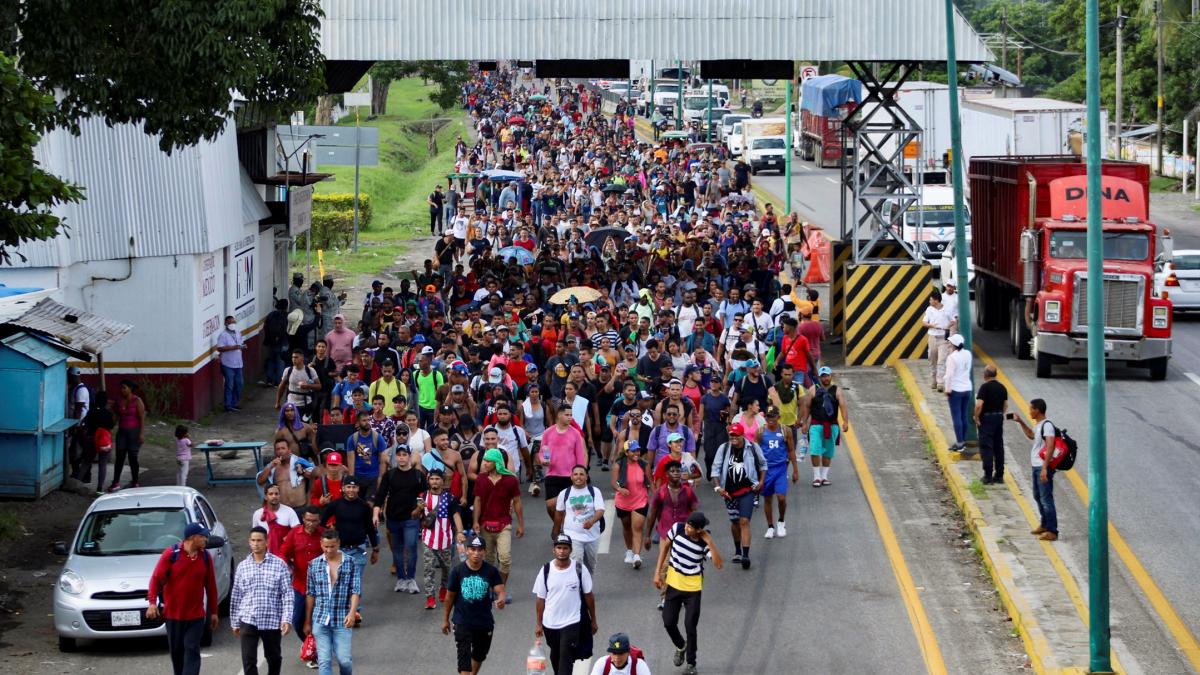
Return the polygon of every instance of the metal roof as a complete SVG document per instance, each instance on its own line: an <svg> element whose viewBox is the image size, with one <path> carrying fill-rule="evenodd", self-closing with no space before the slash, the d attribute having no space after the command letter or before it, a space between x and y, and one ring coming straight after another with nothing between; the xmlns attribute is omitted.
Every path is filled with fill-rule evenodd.
<svg viewBox="0 0 1200 675"><path fill-rule="evenodd" d="M1014 98L977 98L964 101L968 106L983 107L1012 112L1065 111L1077 111L1086 110L1085 104L1038 97L1018 97Z"/></svg>
<svg viewBox="0 0 1200 675"><path fill-rule="evenodd" d="M270 212L249 174L244 167L240 167L241 218L243 224L257 223L263 219L270 216Z"/></svg>
<svg viewBox="0 0 1200 675"><path fill-rule="evenodd" d="M50 343L33 334L21 332L4 338L0 342L17 352L45 366L51 366L66 360L68 356L67 352L59 349Z"/></svg>
<svg viewBox="0 0 1200 675"><path fill-rule="evenodd" d="M947 55L944 0L576 0L322 0L321 48L328 60L520 59L655 59L666 65L676 60L710 60L733 59L840 61L944 61ZM957 60L964 62L988 62L995 57L956 9Z"/></svg>
<svg viewBox="0 0 1200 675"><path fill-rule="evenodd" d="M6 320L3 325L9 332L14 327L43 335L61 344L73 352L81 351L90 354L99 354L117 342L132 329L132 325L115 321L78 309L63 305L50 298L44 298L35 305L17 317Z"/></svg>

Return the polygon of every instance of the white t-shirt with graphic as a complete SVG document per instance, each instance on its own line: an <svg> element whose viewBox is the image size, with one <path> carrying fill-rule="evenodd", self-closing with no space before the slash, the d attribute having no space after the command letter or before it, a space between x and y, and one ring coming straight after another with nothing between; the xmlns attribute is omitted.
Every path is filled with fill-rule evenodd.
<svg viewBox="0 0 1200 675"><path fill-rule="evenodd" d="M570 489L559 493L556 504L556 511L564 513L563 526L563 532L577 542L592 542L598 540L600 533L600 523L598 519L589 529L582 528L582 523L593 517L597 511L605 510L605 503L600 489L590 485L579 489L573 485Z"/></svg>

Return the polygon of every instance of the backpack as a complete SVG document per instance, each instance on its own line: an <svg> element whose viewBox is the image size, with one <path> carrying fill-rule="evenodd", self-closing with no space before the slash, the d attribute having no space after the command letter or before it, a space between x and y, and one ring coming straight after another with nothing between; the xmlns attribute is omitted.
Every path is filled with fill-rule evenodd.
<svg viewBox="0 0 1200 675"><path fill-rule="evenodd" d="M595 500L602 497L598 492L597 488L589 482L588 488L593 497L594 502L595 504ZM602 533L606 530L607 512L601 518L599 523L600 527L600 532ZM566 506L566 500L569 490L565 490L560 493L565 514Z"/></svg>
<svg viewBox="0 0 1200 675"><path fill-rule="evenodd" d="M1054 449L1050 459L1046 458L1044 446L1038 456L1045 461L1049 468L1058 471L1067 471L1072 469L1076 459L1078 445L1074 438L1070 436L1065 428L1055 427L1056 431Z"/></svg>
<svg viewBox="0 0 1200 675"><path fill-rule="evenodd" d="M644 660L644 653L640 648L630 645L630 675L636 675L638 671L637 666L639 662ZM612 669L611 656L606 657L604 668L601 673L604 675L609 675Z"/></svg>
<svg viewBox="0 0 1200 675"><path fill-rule="evenodd" d="M173 545L166 570L163 582L163 587L170 578L172 568L177 561L181 551L181 542ZM206 574L213 572L213 563L210 555L207 550L201 550L206 567ZM158 602L159 607L163 607L163 595L160 591Z"/></svg>
<svg viewBox="0 0 1200 675"><path fill-rule="evenodd" d="M822 410L827 418L836 422L834 417L836 410L836 396L832 390L833 386L827 389L818 385L814 387L813 406L820 405Z"/></svg>

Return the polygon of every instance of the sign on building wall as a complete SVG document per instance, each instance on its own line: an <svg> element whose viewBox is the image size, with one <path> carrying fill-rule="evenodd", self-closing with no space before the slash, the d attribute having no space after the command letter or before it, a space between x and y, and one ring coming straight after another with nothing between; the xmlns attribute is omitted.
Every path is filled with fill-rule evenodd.
<svg viewBox="0 0 1200 675"><path fill-rule="evenodd" d="M202 341L208 341L222 329L223 323L219 301L218 267L216 255L212 254L198 255L198 287L199 291L198 306L200 310L198 315L200 336Z"/></svg>
<svg viewBox="0 0 1200 675"><path fill-rule="evenodd" d="M288 188L289 208L289 236L295 237L308 231L311 227L313 186L308 186Z"/></svg>
<svg viewBox="0 0 1200 675"><path fill-rule="evenodd" d="M229 311L243 328L247 327L257 319L257 309L256 305L258 277L257 264L257 234L249 234L228 248L227 283L227 305Z"/></svg>

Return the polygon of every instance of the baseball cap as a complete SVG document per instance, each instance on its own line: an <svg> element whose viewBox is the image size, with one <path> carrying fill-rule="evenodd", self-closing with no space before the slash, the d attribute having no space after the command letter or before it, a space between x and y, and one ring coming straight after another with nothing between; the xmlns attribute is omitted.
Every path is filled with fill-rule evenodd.
<svg viewBox="0 0 1200 675"><path fill-rule="evenodd" d="M625 633L616 633L609 638L607 652L614 654L622 654L630 652L630 638Z"/></svg>
<svg viewBox="0 0 1200 675"><path fill-rule="evenodd" d="M463 386L457 384L452 386L451 393L463 393L465 390Z"/></svg>
<svg viewBox="0 0 1200 675"><path fill-rule="evenodd" d="M709 521L703 512L699 511L695 511L690 514L686 522L694 528L700 529L704 528L708 525Z"/></svg>
<svg viewBox="0 0 1200 675"><path fill-rule="evenodd" d="M563 545L570 546L574 545L570 536L564 533L561 533L555 537L553 542L554 546Z"/></svg>
<svg viewBox="0 0 1200 675"><path fill-rule="evenodd" d="M760 362L756 359L750 359L745 364L747 368L756 368L760 367Z"/></svg>
<svg viewBox="0 0 1200 675"><path fill-rule="evenodd" d="M456 409L452 406L448 405L444 405L439 408L439 413L444 414L456 414ZM460 386L459 384L455 386Z"/></svg>
<svg viewBox="0 0 1200 675"><path fill-rule="evenodd" d="M735 422L730 426L729 431L730 435L744 435L745 429L743 425L739 422Z"/></svg>
<svg viewBox="0 0 1200 675"><path fill-rule="evenodd" d="M503 377L504 371L499 367L493 367L489 372L488 382L491 384L497 384L503 381Z"/></svg>
<svg viewBox="0 0 1200 675"><path fill-rule="evenodd" d="M765 414L766 417L777 417L781 414L777 406L769 406L766 411Z"/></svg>
<svg viewBox="0 0 1200 675"><path fill-rule="evenodd" d="M341 453L335 452L329 452L326 457L326 463L329 465L343 465L343 458Z"/></svg>
<svg viewBox="0 0 1200 675"><path fill-rule="evenodd" d="M466 543L467 548L487 549L485 543L479 536L475 536Z"/></svg>
<svg viewBox="0 0 1200 675"><path fill-rule="evenodd" d="M432 284L427 284L429 285L426 285L424 290L427 292L437 292L437 289L438 290L436 286Z"/></svg>
<svg viewBox="0 0 1200 675"><path fill-rule="evenodd" d="M639 441L633 439L629 439L624 444L624 450L629 451L636 451L640 450L640 445Z"/></svg>
<svg viewBox="0 0 1200 675"><path fill-rule="evenodd" d="M382 280L377 279L373 281L371 285L372 287L377 286L382 286L383 284Z"/></svg>
<svg viewBox="0 0 1200 675"><path fill-rule="evenodd" d="M411 448L406 444L397 444L393 452L402 452L406 454L411 454Z"/></svg>
<svg viewBox="0 0 1200 675"><path fill-rule="evenodd" d="M412 337L411 343L416 344L422 344L426 342L426 340L423 334L418 333Z"/></svg>
<svg viewBox="0 0 1200 675"><path fill-rule="evenodd" d="M957 334L949 336L948 341L949 343L957 347L962 347L964 343L963 335Z"/></svg>
<svg viewBox="0 0 1200 675"><path fill-rule="evenodd" d="M210 531L202 524L195 522L186 525L183 538L186 539L198 535L204 536L206 538L210 536Z"/></svg>
<svg viewBox="0 0 1200 675"><path fill-rule="evenodd" d="M68 370L68 375L77 376L81 375L80 374L80 369L76 367L70 367Z"/></svg>
<svg viewBox="0 0 1200 675"><path fill-rule="evenodd" d="M343 479L342 483L343 487L354 486L359 486L360 484L357 478L352 475Z"/></svg>
<svg viewBox="0 0 1200 675"><path fill-rule="evenodd" d="M650 392L646 391L640 391L639 394L639 399L644 400L649 400L653 398L653 396Z"/></svg>
<svg viewBox="0 0 1200 675"><path fill-rule="evenodd" d="M669 434L667 438L668 443L673 442L679 441L683 441L684 439L683 435L677 432L672 432L674 433Z"/></svg>
<svg viewBox="0 0 1200 675"><path fill-rule="evenodd" d="M821 366L818 371L818 376L828 375L832 375L832 369L827 366Z"/></svg>
<svg viewBox="0 0 1200 675"><path fill-rule="evenodd" d="M434 355L435 351L432 346L427 345L421 349L420 353L422 356L427 355Z"/></svg>

